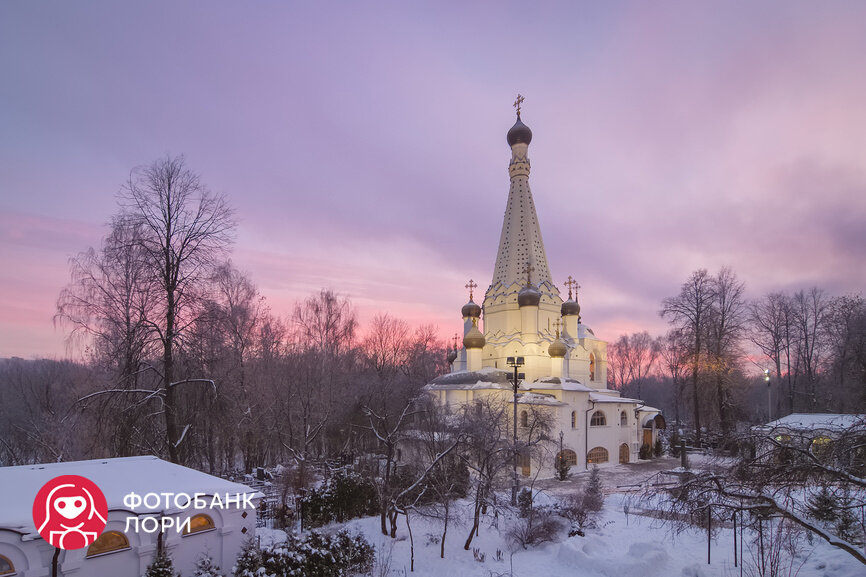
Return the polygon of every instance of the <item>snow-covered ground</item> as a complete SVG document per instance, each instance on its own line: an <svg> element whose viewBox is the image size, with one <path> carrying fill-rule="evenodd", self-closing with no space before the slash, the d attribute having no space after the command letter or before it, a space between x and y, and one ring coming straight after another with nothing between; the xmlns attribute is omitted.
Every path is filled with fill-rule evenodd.
<svg viewBox="0 0 866 577"><path fill-rule="evenodd" d="M462 549L470 527L465 521L459 526L449 526L444 560L439 557L440 549L436 540L441 536L441 523L414 515L411 520L415 544L415 572L410 574L410 547L405 521L401 516L396 540L381 536L379 518L357 519L344 524L350 530L362 533L377 548L377 557L390 563L390 575L405 575L457 577L491 577L509 575L517 577L632 577L738 577L742 567L734 567L733 530L725 527L715 534L711 544L711 564L707 564L707 538L705 532L695 529L675 535L657 519L635 514L634 498L627 493L615 492L608 495L597 521L597 528L587 530L585 536L568 537L564 531L559 541L527 549L510 547L505 533L514 520L501 513L494 527L492 515L483 519L480 532L471 545L484 555L484 562L477 561L472 551ZM799 542L791 571L783 571L778 575L806 577L866 577L866 567L849 555L816 538L810 543L803 535ZM756 576L748 543L752 538L747 531L744 555L747 561L742 576ZM263 544L281 537L281 531L259 530ZM550 493L560 494L566 491L544 491L535 502L541 504L551 501ZM627 501L631 503L631 513L627 521L622 507ZM615 478L616 472L612 466L607 472ZM608 490L616 490L615 485L607 484ZM502 557L497 561L497 550ZM377 577L384 573L374 572Z"/></svg>

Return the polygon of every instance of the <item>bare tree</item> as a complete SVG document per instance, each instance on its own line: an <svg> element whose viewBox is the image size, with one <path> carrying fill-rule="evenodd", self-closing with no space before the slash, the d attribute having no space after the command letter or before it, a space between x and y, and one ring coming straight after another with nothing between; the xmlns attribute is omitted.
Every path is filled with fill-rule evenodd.
<svg viewBox="0 0 866 577"><path fill-rule="evenodd" d="M785 382L787 390L788 412L794 412L794 386L792 380L792 344L793 320L790 299L786 294L779 292L766 294L760 299L751 303L749 319L750 323L749 339L767 356L774 365L777 383Z"/></svg>
<svg viewBox="0 0 866 577"><path fill-rule="evenodd" d="M705 352L708 319L713 302L713 281L705 269L698 269L681 287L679 295L663 299L660 315L670 321L689 342L689 363L691 370L691 390L693 399L693 417L697 442L701 441L701 405L699 385L702 357Z"/></svg>
<svg viewBox="0 0 866 577"><path fill-rule="evenodd" d="M826 348L827 340L827 323L830 312L830 302L825 292L816 286L808 291L800 291L794 294L792 301L792 308L797 341L797 361L798 367L802 368L805 380L806 392L810 408L814 410L818 406L817 389L817 383L818 375Z"/></svg>
<svg viewBox="0 0 866 577"><path fill-rule="evenodd" d="M734 377L737 373L741 351L741 343L745 334L747 309L744 297L745 286L729 267L723 267L713 280L712 301L708 317L708 338L707 347L710 358L709 367L716 385L716 399L721 429L725 436L732 429L734 418L733 412L735 400L731 393Z"/></svg>
<svg viewBox="0 0 866 577"><path fill-rule="evenodd" d="M147 443L156 433L148 415L161 409L157 402L147 397L148 393L134 393L153 388L154 374L148 371L148 361L155 351L156 336L150 321L157 306L158 296L151 276L145 266L145 255L141 245L142 228L120 216L113 219L110 230L99 251L88 249L70 260L71 282L62 290L58 299L55 323L70 327L69 343L80 341L86 343L90 361L100 369L98 374L105 377L109 388L130 393L106 395L93 399L98 417L94 423L97 435L110 440L109 453L115 457L154 451Z"/></svg>
<svg viewBox="0 0 866 577"><path fill-rule="evenodd" d="M156 285L159 295L155 310L148 320L161 345L160 392L165 422L166 444L170 460L178 463L180 459L179 446L183 439L177 418L175 387L188 379L180 380L176 376L175 356L180 339L195 318L197 305L197 287L206 280L215 266L220 263L233 239L235 224L233 213L223 196L213 194L201 182L199 176L188 168L182 156L162 158L147 166L134 169L119 197L124 221L141 231L136 244L141 248L143 273Z"/></svg>

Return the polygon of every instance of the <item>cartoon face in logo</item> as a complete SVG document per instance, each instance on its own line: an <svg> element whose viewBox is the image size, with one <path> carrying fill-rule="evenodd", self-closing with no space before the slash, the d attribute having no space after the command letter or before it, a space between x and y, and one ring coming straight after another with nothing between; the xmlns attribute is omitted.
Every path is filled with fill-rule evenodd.
<svg viewBox="0 0 866 577"><path fill-rule="evenodd" d="M53 546L63 549L76 549L88 546L98 537L105 528L107 516L107 505L105 497L97 485L88 479L77 475L65 475L54 478L43 486L37 494L33 507L33 519L40 535Z"/></svg>

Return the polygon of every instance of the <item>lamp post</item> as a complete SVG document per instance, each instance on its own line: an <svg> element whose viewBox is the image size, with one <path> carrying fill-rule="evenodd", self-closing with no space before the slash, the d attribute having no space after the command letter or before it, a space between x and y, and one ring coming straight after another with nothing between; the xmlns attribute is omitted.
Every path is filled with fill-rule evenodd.
<svg viewBox="0 0 866 577"><path fill-rule="evenodd" d="M519 382L524 377L524 373L518 373L518 368L524 365L524 357L507 357L506 364L514 368L512 384L513 384L513 477L511 501L512 507L517 505L518 482L517 467L517 445L518 441L517 428L517 397Z"/></svg>
<svg viewBox="0 0 866 577"><path fill-rule="evenodd" d="M768 404L768 422L773 420L772 419L771 391L771 383L770 370L765 368L764 373L764 379L767 384Z"/></svg>

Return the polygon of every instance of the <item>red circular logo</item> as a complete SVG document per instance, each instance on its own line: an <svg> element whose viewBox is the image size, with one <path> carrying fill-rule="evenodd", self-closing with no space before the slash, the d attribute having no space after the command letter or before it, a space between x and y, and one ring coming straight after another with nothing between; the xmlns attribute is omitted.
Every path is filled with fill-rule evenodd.
<svg viewBox="0 0 866 577"><path fill-rule="evenodd" d="M38 492L33 505L33 521L39 533L45 541L60 549L77 549L89 546L103 531L107 522L107 504L106 499L99 487L87 478L75 475L63 475L54 478L44 485Z"/></svg>

